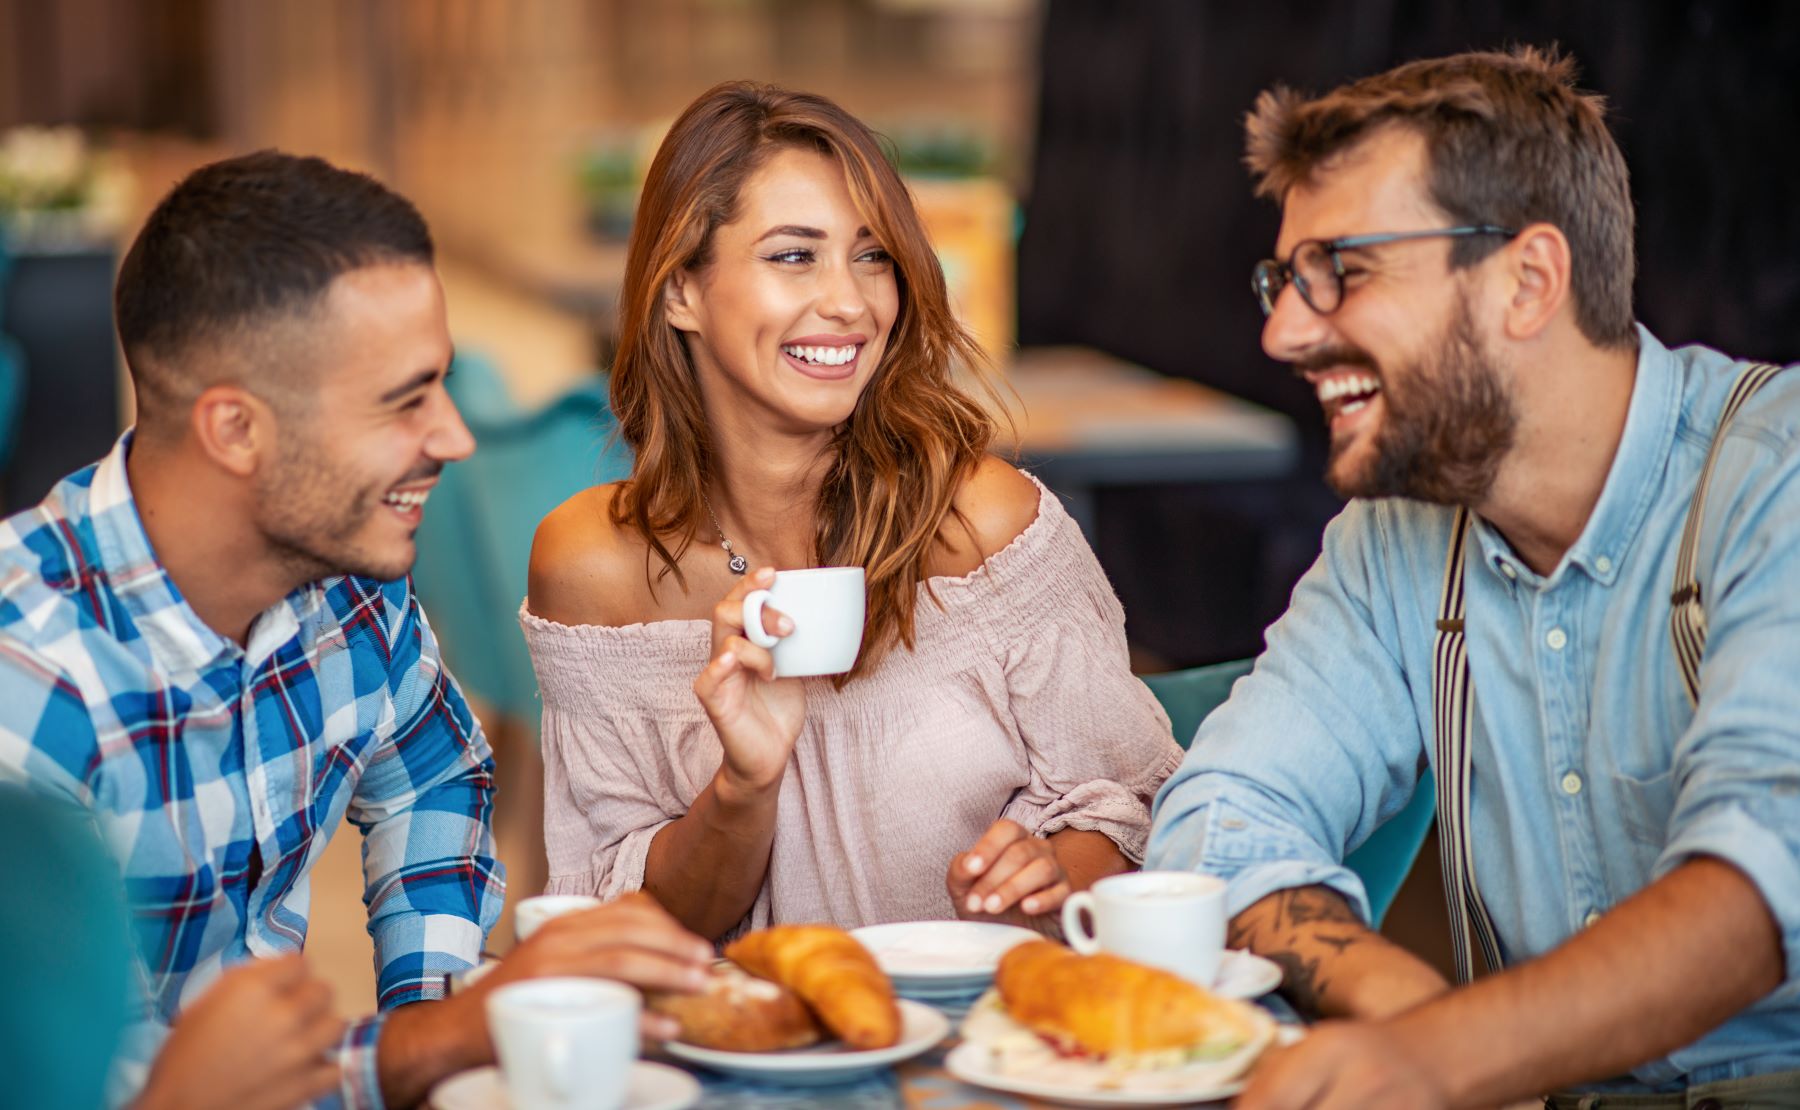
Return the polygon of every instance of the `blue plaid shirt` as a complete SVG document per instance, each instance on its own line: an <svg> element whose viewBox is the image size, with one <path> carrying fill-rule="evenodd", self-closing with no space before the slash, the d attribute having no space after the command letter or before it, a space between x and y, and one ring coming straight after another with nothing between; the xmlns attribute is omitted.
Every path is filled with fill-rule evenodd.
<svg viewBox="0 0 1800 1110"><path fill-rule="evenodd" d="M114 1086L119 1101L135 1095L175 1013L202 993L229 964L301 949L308 929L311 871L346 814L364 835L365 901L376 954L380 1011L441 995L443 974L472 966L502 907L504 884L490 834L492 766L488 744L447 670L409 584L342 577L305 585L259 616L243 649L201 622L155 558L126 478L129 431L104 460L62 481L40 505L0 523L0 776L87 806L123 869L140 956L141 1009L125 1044ZM374 1052L382 1017L355 1022L343 1043L343 1100L350 1106L380 1105Z"/></svg>

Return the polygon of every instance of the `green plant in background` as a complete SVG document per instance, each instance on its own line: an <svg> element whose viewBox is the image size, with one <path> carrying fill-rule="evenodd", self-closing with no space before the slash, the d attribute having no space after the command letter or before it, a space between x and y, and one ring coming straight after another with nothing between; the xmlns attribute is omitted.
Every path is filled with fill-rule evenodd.
<svg viewBox="0 0 1800 1110"><path fill-rule="evenodd" d="M129 180L112 162L95 152L82 132L72 127L25 127L14 128L0 135L0 225L17 240L87 239L115 231L127 206Z"/></svg>
<svg viewBox="0 0 1800 1110"><path fill-rule="evenodd" d="M942 178L962 178L983 176L995 172L997 159L992 143L976 131L951 121L898 125L886 132L890 154L901 173L907 176Z"/></svg>
<svg viewBox="0 0 1800 1110"><path fill-rule="evenodd" d="M578 169L578 182L587 212L590 230L600 238L624 240L629 234L642 181L642 169L639 140L631 135L613 134L597 138L581 153Z"/></svg>

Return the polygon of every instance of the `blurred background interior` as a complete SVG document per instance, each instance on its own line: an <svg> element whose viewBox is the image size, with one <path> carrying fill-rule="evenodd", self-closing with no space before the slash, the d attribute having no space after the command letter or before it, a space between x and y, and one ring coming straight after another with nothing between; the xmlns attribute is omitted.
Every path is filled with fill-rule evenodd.
<svg viewBox="0 0 1800 1110"><path fill-rule="evenodd" d="M1271 249L1279 213L1252 198L1241 165L1241 117L1258 91L1278 81L1317 91L1413 57L1520 42L1564 44L1613 104L1639 207L1639 316L1663 337L1786 362L1800 356L1800 207L1792 199L1800 102L1800 4L1655 0L1626 8L1596 0L715 0L0 0L0 510L27 508L60 476L102 455L131 416L109 318L115 260L149 207L184 172L212 158L271 145L368 170L410 196L434 227L459 355L455 389L482 450L447 475L427 514L416 581L451 664L479 707L502 761L498 831L517 899L542 885L533 685L515 620L535 520L581 486L622 475L630 460L606 435L604 371L613 341L613 302L639 178L673 115L713 82L746 76L828 94L883 132L917 192L963 316L1019 392L1019 455L1071 504L1125 603L1135 666L1145 674L1254 655L1337 506L1319 481L1324 432L1311 392L1261 354L1248 270ZM353 835L336 842L315 884L311 957L336 983L345 1013L366 1011L374 992ZM1434 852L1429 845L1386 927L1444 963Z"/></svg>

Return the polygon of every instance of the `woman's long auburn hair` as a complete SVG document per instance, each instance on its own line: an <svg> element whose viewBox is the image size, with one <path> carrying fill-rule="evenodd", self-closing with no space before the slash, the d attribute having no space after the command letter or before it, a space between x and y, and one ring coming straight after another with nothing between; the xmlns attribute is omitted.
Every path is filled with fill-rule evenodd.
<svg viewBox="0 0 1800 1110"><path fill-rule="evenodd" d="M839 684L875 665L898 641L913 646L915 591L961 482L974 471L996 434L994 418L952 381L959 362L997 403L986 356L953 315L940 265L901 177L869 128L827 98L736 80L715 86L687 107L664 139L649 169L631 234L621 298L621 340L611 374L611 405L622 437L637 453L633 473L610 505L614 525L635 529L663 565L656 578L671 573L686 586L678 562L707 520L703 492L717 477L717 458L687 346L664 312L665 287L675 273L709 265L714 231L735 217L742 185L776 150L791 147L818 151L840 165L857 211L894 261L900 306L883 355L848 420L837 429L816 508L814 554L819 565L864 566L868 609L857 667Z"/></svg>

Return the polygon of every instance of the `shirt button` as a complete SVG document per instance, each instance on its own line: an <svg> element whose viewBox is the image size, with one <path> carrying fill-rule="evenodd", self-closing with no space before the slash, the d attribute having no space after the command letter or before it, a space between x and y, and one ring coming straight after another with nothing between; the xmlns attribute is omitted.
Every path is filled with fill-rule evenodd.
<svg viewBox="0 0 1800 1110"><path fill-rule="evenodd" d="M1508 580L1516 580L1517 576L1517 572L1510 564L1502 562L1500 565L1500 571Z"/></svg>
<svg viewBox="0 0 1800 1110"><path fill-rule="evenodd" d="M1595 562L1595 567L1598 572L1602 574L1609 573L1612 569L1612 561L1607 556L1599 556Z"/></svg>
<svg viewBox="0 0 1800 1110"><path fill-rule="evenodd" d="M1570 771L1563 776L1560 782L1561 789L1567 794L1573 796L1580 793L1583 783L1580 775L1574 771Z"/></svg>
<svg viewBox="0 0 1800 1110"><path fill-rule="evenodd" d="M1561 628L1554 628L1546 634L1546 644L1552 651L1560 651L1566 646L1568 637Z"/></svg>
<svg viewBox="0 0 1800 1110"><path fill-rule="evenodd" d="M1590 910L1585 916L1583 920L1584 927L1591 928L1595 923L1601 919L1601 913L1597 910Z"/></svg>

